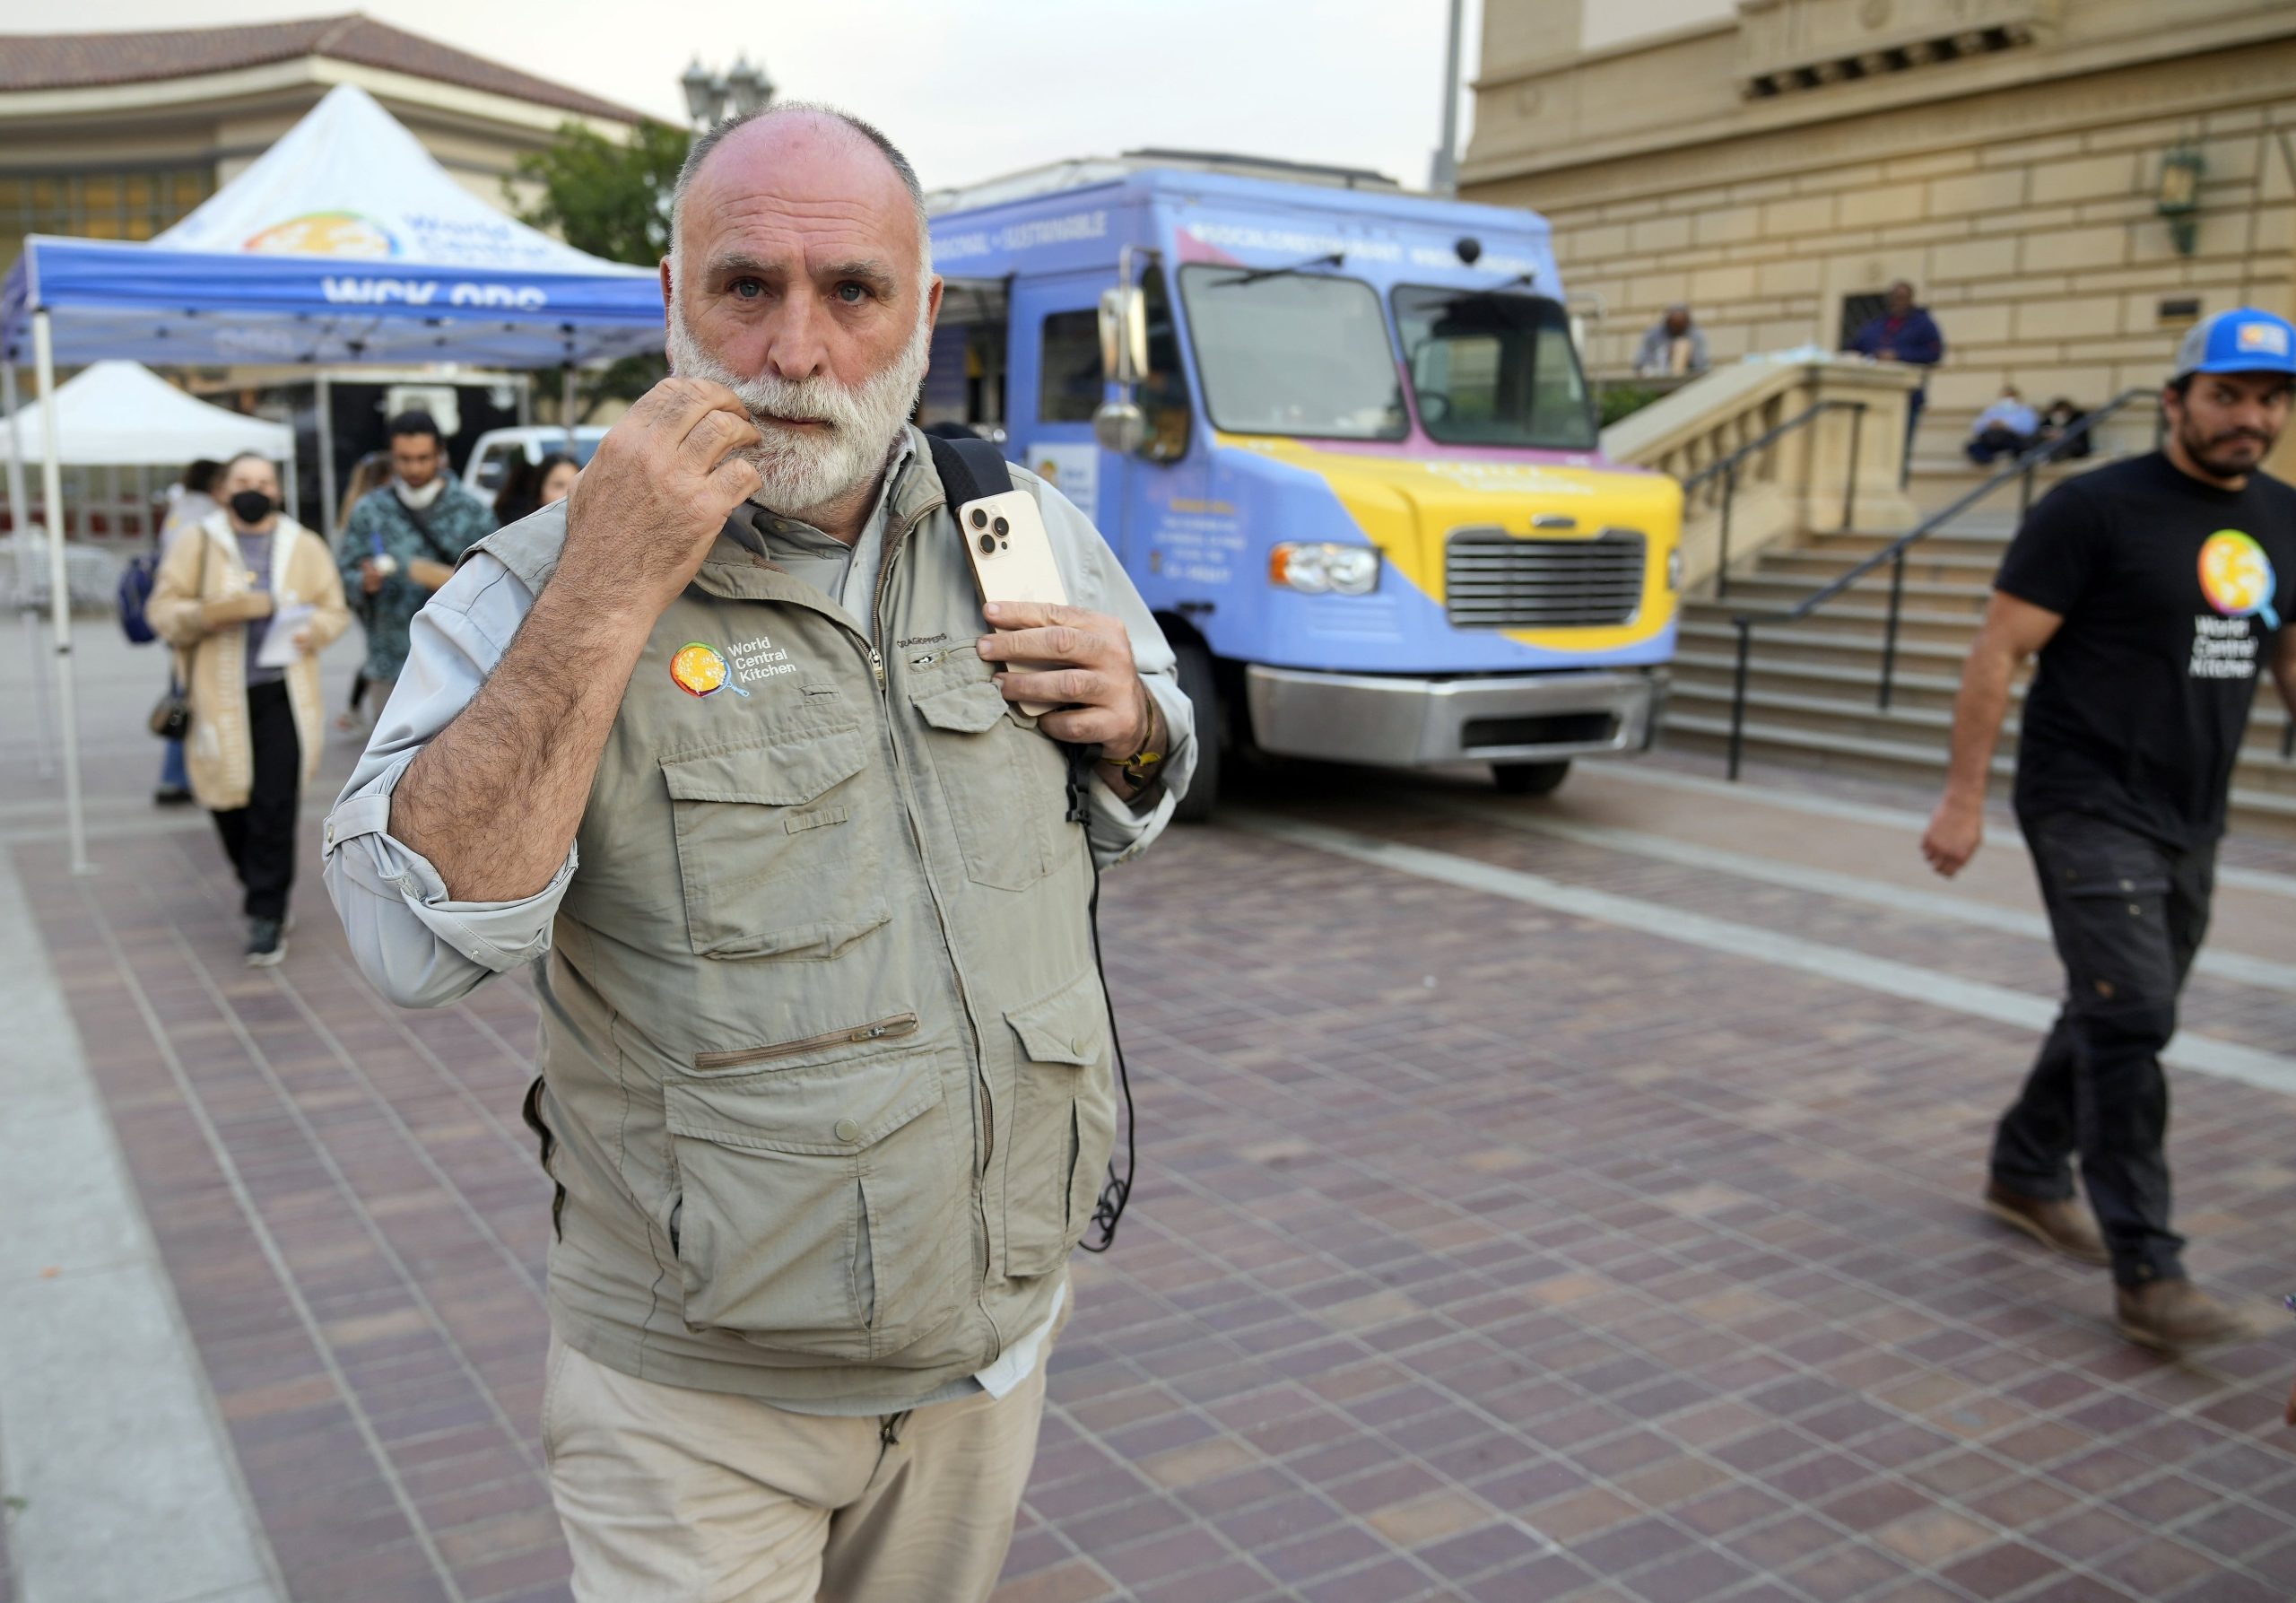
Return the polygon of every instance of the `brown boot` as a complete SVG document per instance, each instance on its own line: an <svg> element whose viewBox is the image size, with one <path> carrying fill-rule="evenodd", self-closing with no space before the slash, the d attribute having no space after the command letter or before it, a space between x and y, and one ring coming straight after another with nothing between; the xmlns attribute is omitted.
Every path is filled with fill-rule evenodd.
<svg viewBox="0 0 2296 1603"><path fill-rule="evenodd" d="M2109 1256L2099 1231L2086 1209L2072 1200L2028 1198L1992 1181L1985 1193L1984 1204L1987 1213L2031 1236L2058 1253L2085 1264L2102 1266L2109 1263Z"/></svg>
<svg viewBox="0 0 2296 1603"><path fill-rule="evenodd" d="M2173 1355L2252 1338L2260 1333L2250 1317L2213 1299L2184 1278L2156 1280L2137 1287L2116 1287L2116 1324L2120 1334L2140 1346Z"/></svg>

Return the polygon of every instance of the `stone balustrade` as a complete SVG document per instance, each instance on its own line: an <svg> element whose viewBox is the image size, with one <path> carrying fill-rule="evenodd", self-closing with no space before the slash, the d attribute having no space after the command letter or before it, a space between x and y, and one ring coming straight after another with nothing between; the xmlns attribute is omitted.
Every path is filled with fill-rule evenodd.
<svg viewBox="0 0 2296 1603"><path fill-rule="evenodd" d="M1848 527L1893 533L1913 527L1918 510L1899 487L1904 454L1907 397L1916 380L1911 370L1848 357L1759 358L1718 369L1603 431L1603 449L1614 460L1665 473L1685 482L1822 402L1864 403L1866 410L1855 430L1847 406L1822 414L1745 457L1737 471L1730 516L1729 558L1734 565L1797 533L1843 529L1853 433L1857 462L1855 504L1848 508ZM1730 475L1717 474L1692 491L1684 510L1683 545L1685 588L1705 588L1721 564L1722 510Z"/></svg>

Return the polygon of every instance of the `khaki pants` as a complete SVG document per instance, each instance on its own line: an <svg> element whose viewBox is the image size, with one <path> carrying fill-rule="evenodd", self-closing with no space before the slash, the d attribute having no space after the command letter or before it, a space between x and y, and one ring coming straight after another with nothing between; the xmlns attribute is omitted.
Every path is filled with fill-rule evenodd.
<svg viewBox="0 0 2296 1603"><path fill-rule="evenodd" d="M1000 1401L982 1393L891 1417L827 1417L794 1414L753 1398L675 1388L629 1376L588 1358L552 1337L544 1409L544 1437L552 1493L572 1555L574 1597L587 1603L977 1603L995 1588L1034 1456L1044 1398L1046 1354L1029 1380Z"/></svg>

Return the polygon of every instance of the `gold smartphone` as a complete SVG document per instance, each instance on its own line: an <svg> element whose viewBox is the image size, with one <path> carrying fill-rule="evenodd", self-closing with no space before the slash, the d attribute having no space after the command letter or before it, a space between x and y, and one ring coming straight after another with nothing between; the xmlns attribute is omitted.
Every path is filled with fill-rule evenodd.
<svg viewBox="0 0 2296 1603"><path fill-rule="evenodd" d="M963 503L957 517L982 602L1022 602L1066 605L1068 598L1035 497L1018 489ZM1007 666L1021 672L1041 671L1059 665L1015 660ZM1017 703L1023 711L1033 717L1055 710L1060 703Z"/></svg>

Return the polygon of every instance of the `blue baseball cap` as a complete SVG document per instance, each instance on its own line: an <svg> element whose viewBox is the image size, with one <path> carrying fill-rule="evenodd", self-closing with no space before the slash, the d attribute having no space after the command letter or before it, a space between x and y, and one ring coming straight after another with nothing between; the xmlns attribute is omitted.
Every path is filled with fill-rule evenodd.
<svg viewBox="0 0 2296 1603"><path fill-rule="evenodd" d="M2214 315L2195 325L2180 342L2172 382L2196 373L2271 372L2296 376L2296 327L2280 316L2256 308L2241 308Z"/></svg>

